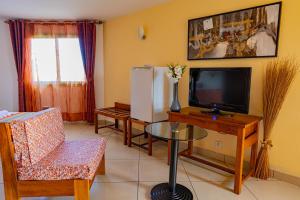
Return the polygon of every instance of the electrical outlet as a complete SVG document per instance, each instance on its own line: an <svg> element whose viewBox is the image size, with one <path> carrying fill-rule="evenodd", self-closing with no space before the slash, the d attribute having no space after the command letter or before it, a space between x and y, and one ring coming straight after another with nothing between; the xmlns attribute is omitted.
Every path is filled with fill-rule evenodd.
<svg viewBox="0 0 300 200"><path fill-rule="evenodd" d="M215 148L221 149L223 146L223 141L219 140L215 140Z"/></svg>

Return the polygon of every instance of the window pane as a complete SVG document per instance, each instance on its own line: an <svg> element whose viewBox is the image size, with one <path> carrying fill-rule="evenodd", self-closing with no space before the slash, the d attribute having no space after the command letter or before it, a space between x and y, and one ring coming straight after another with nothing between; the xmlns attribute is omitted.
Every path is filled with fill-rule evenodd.
<svg viewBox="0 0 300 200"><path fill-rule="evenodd" d="M33 80L36 81L43 81L52 82L57 80L56 56L55 47L55 39L32 39L31 42L31 56L32 60Z"/></svg>
<svg viewBox="0 0 300 200"><path fill-rule="evenodd" d="M59 50L60 70L61 81L85 81L85 75L82 58L80 50L79 42L78 38L59 38L58 41Z"/></svg>

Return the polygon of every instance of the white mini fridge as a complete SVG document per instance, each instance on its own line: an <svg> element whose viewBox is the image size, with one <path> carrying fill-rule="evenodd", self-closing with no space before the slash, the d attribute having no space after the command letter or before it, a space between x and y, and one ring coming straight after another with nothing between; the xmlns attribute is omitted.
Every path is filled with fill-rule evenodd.
<svg viewBox="0 0 300 200"><path fill-rule="evenodd" d="M150 67L133 67L131 74L131 117L139 120L152 123L160 121L167 120L168 116L167 112L171 106L172 100L172 95L173 85L172 81L168 78L166 74L168 69L167 67Z"/></svg>

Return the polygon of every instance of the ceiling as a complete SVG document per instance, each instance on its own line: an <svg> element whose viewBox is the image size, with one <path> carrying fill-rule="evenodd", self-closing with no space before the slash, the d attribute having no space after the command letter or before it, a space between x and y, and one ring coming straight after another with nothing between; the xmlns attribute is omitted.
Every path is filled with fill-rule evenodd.
<svg viewBox="0 0 300 200"><path fill-rule="evenodd" d="M125 15L135 11L150 7L169 1L170 0L0 0L0 17L5 18L15 18L38 19L82 19L96 19L105 20L119 16Z"/></svg>

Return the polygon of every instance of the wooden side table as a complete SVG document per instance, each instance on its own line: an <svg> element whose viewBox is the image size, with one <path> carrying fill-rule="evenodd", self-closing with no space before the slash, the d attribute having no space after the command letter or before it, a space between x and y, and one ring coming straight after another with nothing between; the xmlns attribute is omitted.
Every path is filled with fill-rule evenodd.
<svg viewBox="0 0 300 200"><path fill-rule="evenodd" d="M115 102L115 106L106 108L98 109L95 110L95 133L98 133L98 130L104 128L110 128L115 130L122 131L124 134L124 145L127 145L127 124L130 117L130 105L121 103ZM99 127L98 122L98 115L100 115L111 118L115 119L115 123L110 125L102 126ZM119 121L120 119L123 123L123 130L119 129Z"/></svg>

